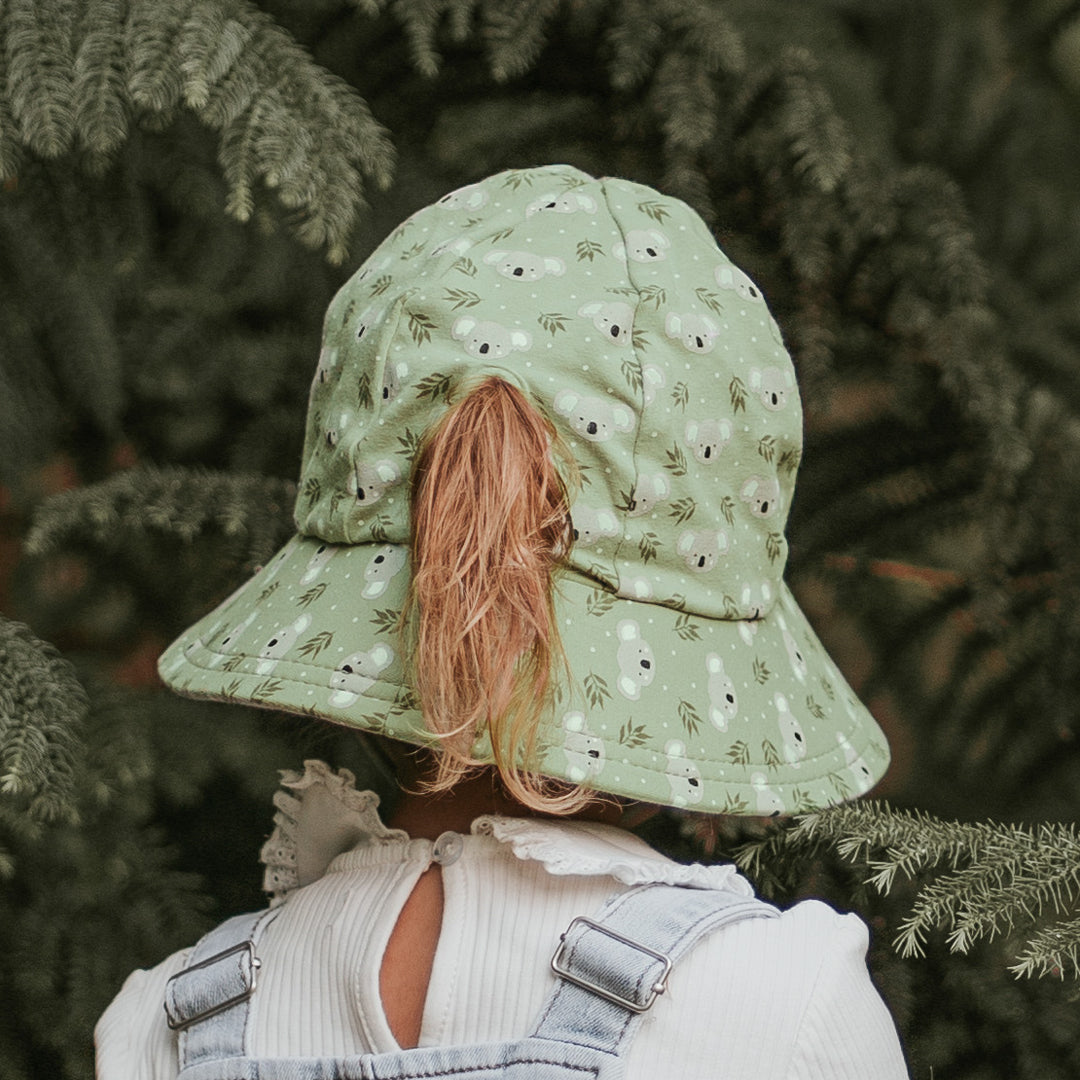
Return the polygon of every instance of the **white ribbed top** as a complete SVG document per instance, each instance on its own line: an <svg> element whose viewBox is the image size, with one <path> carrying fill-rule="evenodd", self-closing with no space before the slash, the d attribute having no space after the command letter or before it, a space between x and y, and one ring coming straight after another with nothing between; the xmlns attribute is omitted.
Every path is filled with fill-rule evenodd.
<svg viewBox="0 0 1080 1080"><path fill-rule="evenodd" d="M647 1014L627 1058L627 1080L719 1078L726 1080L899 1080L907 1076L894 1025L865 970L866 927L855 915L839 915L821 902L809 900L772 919L746 920L712 935L675 966L667 992ZM575 915L592 914L613 892L643 881L694 881L750 891L731 867L682 867L621 830L593 824L483 817L462 840L459 857L443 866L444 916L421 1027L420 1045L440 1045L516 1038L529 1032L554 981L548 962L562 932ZM263 967L254 1000L253 1056L344 1055L397 1049L379 1001L378 980L382 954L402 906L422 871L432 863L434 844L377 825L308 885L293 888L258 946ZM165 982L184 962L182 951L149 971L133 972L96 1027L99 1080L171 1080L177 1073L174 1037L167 1027L162 1006Z"/></svg>

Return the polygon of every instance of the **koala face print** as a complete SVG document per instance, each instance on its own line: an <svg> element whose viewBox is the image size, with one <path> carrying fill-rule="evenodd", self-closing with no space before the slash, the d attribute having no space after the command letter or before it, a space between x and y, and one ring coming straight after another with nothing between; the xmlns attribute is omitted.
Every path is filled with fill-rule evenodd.
<svg viewBox="0 0 1080 1080"><path fill-rule="evenodd" d="M359 342L364 339L379 317L378 312L371 308L367 308L356 320L354 324L354 339Z"/></svg>
<svg viewBox="0 0 1080 1080"><path fill-rule="evenodd" d="M365 582L361 595L367 599L375 599L383 595L389 585L390 580L407 564L407 552L403 546L388 544L380 547L365 568L364 575Z"/></svg>
<svg viewBox="0 0 1080 1080"><path fill-rule="evenodd" d="M859 794L865 794L873 786L873 774L870 768L861 755L858 755L854 747L843 733L837 731L836 739L843 752L847 767L847 772L853 784L853 789Z"/></svg>
<svg viewBox="0 0 1080 1080"><path fill-rule="evenodd" d="M631 495L627 509L628 517L639 517L649 514L657 504L667 498L670 488L666 476L662 473L644 474L639 475Z"/></svg>
<svg viewBox="0 0 1080 1080"><path fill-rule="evenodd" d="M858 757L847 768L853 784L854 790L861 795L869 791L874 782L873 774L869 766L862 757Z"/></svg>
<svg viewBox="0 0 1080 1080"><path fill-rule="evenodd" d="M740 610L746 614L746 620L749 624L747 632L750 636L742 634L744 640L749 644L752 637L759 630L757 621L763 613L769 610L772 596L772 589L768 582L763 582L756 591L750 584L744 583L740 593Z"/></svg>
<svg viewBox="0 0 1080 1080"><path fill-rule="evenodd" d="M445 210L478 210L489 203L490 195L482 184L472 184L464 186L449 193L439 199L436 205Z"/></svg>
<svg viewBox="0 0 1080 1080"><path fill-rule="evenodd" d="M793 673L800 683L805 683L807 675L807 663L794 637L791 633L782 614L777 612L777 619Z"/></svg>
<svg viewBox="0 0 1080 1080"><path fill-rule="evenodd" d="M806 755L806 745L804 733L798 720L790 710L787 698L781 692L775 692L774 697L774 704L777 710L777 720L786 760L790 763L801 761Z"/></svg>
<svg viewBox="0 0 1080 1080"><path fill-rule="evenodd" d="M751 776L751 783L755 793L756 812L760 816L772 817L782 815L785 811L785 806L780 796L768 786L767 780L764 774L757 772Z"/></svg>
<svg viewBox="0 0 1080 1080"><path fill-rule="evenodd" d="M620 575L617 594L622 597L637 600L651 599L653 593L652 586L648 579L640 575L624 578Z"/></svg>
<svg viewBox="0 0 1080 1080"><path fill-rule="evenodd" d="M602 740L587 732L583 712L569 712L564 716L562 725L564 730L563 747L566 758L568 778L575 783L582 783L600 774L605 764L605 753Z"/></svg>
<svg viewBox="0 0 1080 1080"><path fill-rule="evenodd" d="M624 697L636 701L640 696L641 690L651 684L655 675L655 661L653 652L649 644L641 637L638 623L630 618L618 622L616 629L618 639L617 662L620 674L616 682L617 687Z"/></svg>
<svg viewBox="0 0 1080 1080"><path fill-rule="evenodd" d="M340 549L335 545L324 543L319 545L311 557L300 579L300 585L307 585L314 581Z"/></svg>
<svg viewBox="0 0 1080 1080"><path fill-rule="evenodd" d="M661 230L652 229L648 230L631 230L626 233L625 240L614 245L612 255L621 260L629 259L641 263L647 263L664 260L666 256L666 251L670 246L670 239Z"/></svg>
<svg viewBox="0 0 1080 1080"><path fill-rule="evenodd" d="M738 268L730 264L726 264L716 267L715 272L716 281L720 288L733 291L744 301L755 303L764 303L764 298L750 278Z"/></svg>
<svg viewBox="0 0 1080 1080"><path fill-rule="evenodd" d="M728 551L728 538L724 530L685 530L680 535L677 545L677 551L683 558L688 568L697 573L706 573L713 569L719 557Z"/></svg>
<svg viewBox="0 0 1080 1080"><path fill-rule="evenodd" d="M620 532L618 519L612 509L595 509L579 502L575 504L572 510L572 530L575 543L590 546L605 538L613 538Z"/></svg>
<svg viewBox="0 0 1080 1080"><path fill-rule="evenodd" d="M719 326L708 316L703 316L692 313L682 314L668 312L665 321L665 332L667 337L677 340L687 351L698 354L705 354L711 351L719 334Z"/></svg>
<svg viewBox="0 0 1080 1080"><path fill-rule="evenodd" d="M607 441L619 432L627 432L633 429L635 421L634 413L627 405L597 397L584 396L570 390L561 390L556 395L553 403L556 414L566 417L571 428L579 435L591 442Z"/></svg>
<svg viewBox="0 0 1080 1080"><path fill-rule="evenodd" d="M209 661L210 666L215 667L224 660L226 656L234 649L238 641L248 627L255 619L257 612L253 610L244 620L231 627L217 642Z"/></svg>
<svg viewBox="0 0 1080 1080"><path fill-rule="evenodd" d="M765 408L774 412L783 410L787 403L789 393L794 387L794 378L791 372L776 366L770 366L762 369L755 367L751 369L749 379L750 388L758 395Z"/></svg>
<svg viewBox="0 0 1080 1080"><path fill-rule="evenodd" d="M703 795L700 772L694 764L685 757L686 750L684 744L677 740L670 740L665 747L665 754L667 758L666 773L668 779L672 802L677 806L684 806L699 803Z"/></svg>
<svg viewBox="0 0 1080 1080"><path fill-rule="evenodd" d="M380 499L388 487L400 478L400 472L397 465L389 459L381 459L374 463L359 463L349 481L349 490L354 496L358 504L371 505Z"/></svg>
<svg viewBox="0 0 1080 1080"><path fill-rule="evenodd" d="M395 655L393 649L388 644L380 643L370 650L353 653L342 661L331 675L329 684L332 691L328 699L331 706L337 708L347 708L356 702L374 683L377 676L393 662Z"/></svg>
<svg viewBox="0 0 1080 1080"><path fill-rule="evenodd" d="M218 651L224 652L231 646L233 646L242 634L255 618L255 612L251 612L244 620L233 627L222 637L218 644Z"/></svg>
<svg viewBox="0 0 1080 1080"><path fill-rule="evenodd" d="M482 359L500 359L515 351L526 351L531 348L532 343L531 334L518 328L509 329L496 322L490 321L479 321L470 316L463 316L456 320L452 328L453 339L463 342L466 352L471 356Z"/></svg>
<svg viewBox="0 0 1080 1080"><path fill-rule="evenodd" d="M338 363L339 357L339 349L335 346L324 345L320 353L317 366L315 380L317 384L324 384L331 379Z"/></svg>
<svg viewBox="0 0 1080 1080"><path fill-rule="evenodd" d="M531 217L538 213L552 213L569 214L581 212L592 214L596 213L597 205L595 199L587 194L571 190L563 193L547 194L535 199L526 209L526 217Z"/></svg>
<svg viewBox="0 0 1080 1080"><path fill-rule="evenodd" d="M766 478L754 475L748 478L740 490L740 496L743 502L747 504L752 514L760 518L768 518L774 515L780 507L780 495L779 482L774 478Z"/></svg>
<svg viewBox="0 0 1080 1080"><path fill-rule="evenodd" d="M381 390L381 398L386 403L393 401L399 395L402 383L408 374L408 364L402 360L396 363L388 360L385 365Z"/></svg>
<svg viewBox="0 0 1080 1080"><path fill-rule="evenodd" d="M721 657L715 653L709 653L705 660L708 677L707 689L710 701L709 719L719 731L727 731L729 721L737 715L738 705L734 682L726 672Z"/></svg>
<svg viewBox="0 0 1080 1080"><path fill-rule="evenodd" d="M700 464L707 465L715 464L724 448L732 439L733 429L731 422L726 419L705 419L703 420L689 420L686 424L684 432L684 441L690 448L694 457Z"/></svg>
<svg viewBox="0 0 1080 1080"><path fill-rule="evenodd" d="M343 435L353 423L355 418L350 410L342 410L332 421L325 431L324 436L325 445L331 450L338 445Z"/></svg>
<svg viewBox="0 0 1080 1080"><path fill-rule="evenodd" d="M565 273L565 264L562 259L554 256L540 256L529 252L519 251L491 251L484 256L484 264L493 265L501 275L513 281L533 282L547 275L560 276Z"/></svg>
<svg viewBox="0 0 1080 1080"><path fill-rule="evenodd" d="M605 339L619 346L628 346L631 342L634 311L629 305L621 302L612 302L592 301L581 306L578 311L578 316L591 319L595 327L603 334Z"/></svg>
<svg viewBox="0 0 1080 1080"><path fill-rule="evenodd" d="M303 614L292 623L278 628L271 634L262 647L259 653L260 660L256 666L256 673L263 675L271 673L281 658L293 647L297 639L311 624L311 615Z"/></svg>
<svg viewBox="0 0 1080 1080"><path fill-rule="evenodd" d="M843 753L845 761L849 765L855 761L857 756L856 750L847 737L841 732L835 732L836 740Z"/></svg>
<svg viewBox="0 0 1080 1080"><path fill-rule="evenodd" d="M651 364L643 364L641 368L642 380L642 391L643 405L649 405L654 401L658 390L666 386L666 377L663 369Z"/></svg>

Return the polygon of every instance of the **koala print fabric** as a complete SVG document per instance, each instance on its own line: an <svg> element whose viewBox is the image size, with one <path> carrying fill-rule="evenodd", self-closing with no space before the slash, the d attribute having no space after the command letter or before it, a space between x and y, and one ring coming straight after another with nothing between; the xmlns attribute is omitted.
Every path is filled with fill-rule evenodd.
<svg viewBox="0 0 1080 1080"><path fill-rule="evenodd" d="M422 436L456 397L492 374L514 383L550 418L576 457L583 481L572 509L574 543L557 583L556 611L573 678L541 735L538 771L630 797L715 812L780 813L825 805L864 791L881 776L889 759L885 739L828 657L782 581L787 552L784 530L801 453L801 410L792 364L757 286L721 252L701 219L686 204L635 183L553 166L498 174L421 209L392 233L340 291L329 308L312 386L295 517L300 534L264 570L170 648L161 662L162 677L181 692L309 713L415 742L429 741L406 678L395 627L408 583L408 493L413 455ZM491 760L481 734L475 752Z"/></svg>

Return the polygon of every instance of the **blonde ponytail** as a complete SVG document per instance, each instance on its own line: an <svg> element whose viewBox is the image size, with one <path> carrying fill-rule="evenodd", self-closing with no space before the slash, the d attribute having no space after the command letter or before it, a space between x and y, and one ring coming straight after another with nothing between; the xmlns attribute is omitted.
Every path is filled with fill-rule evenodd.
<svg viewBox="0 0 1080 1080"><path fill-rule="evenodd" d="M405 619L415 637L411 650L414 680L427 726L440 740L436 774L427 786L431 790L446 790L479 763L471 753L476 734L488 730L496 766L509 793L530 807L552 813L571 813L588 801L589 794L541 777L524 767L535 759L538 723L552 708L559 667L566 667L554 613L553 572L571 542L568 493L556 461L569 473L574 469L550 422L510 383L492 376L464 395L428 433L416 459L412 493L412 577Z"/></svg>

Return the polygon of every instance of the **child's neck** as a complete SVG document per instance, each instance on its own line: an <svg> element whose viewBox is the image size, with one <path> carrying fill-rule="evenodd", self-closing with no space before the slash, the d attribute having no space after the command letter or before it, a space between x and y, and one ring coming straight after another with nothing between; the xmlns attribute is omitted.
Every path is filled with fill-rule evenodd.
<svg viewBox="0 0 1080 1080"><path fill-rule="evenodd" d="M517 817L537 817L554 816L541 814L519 802L504 792L491 771L485 771L459 781L451 790L435 793L417 792L415 784L404 792L387 824L391 827L404 830L412 837L433 840L446 831L468 833L474 819L489 814ZM567 819L588 820L618 824L624 807L611 798L598 798Z"/></svg>

